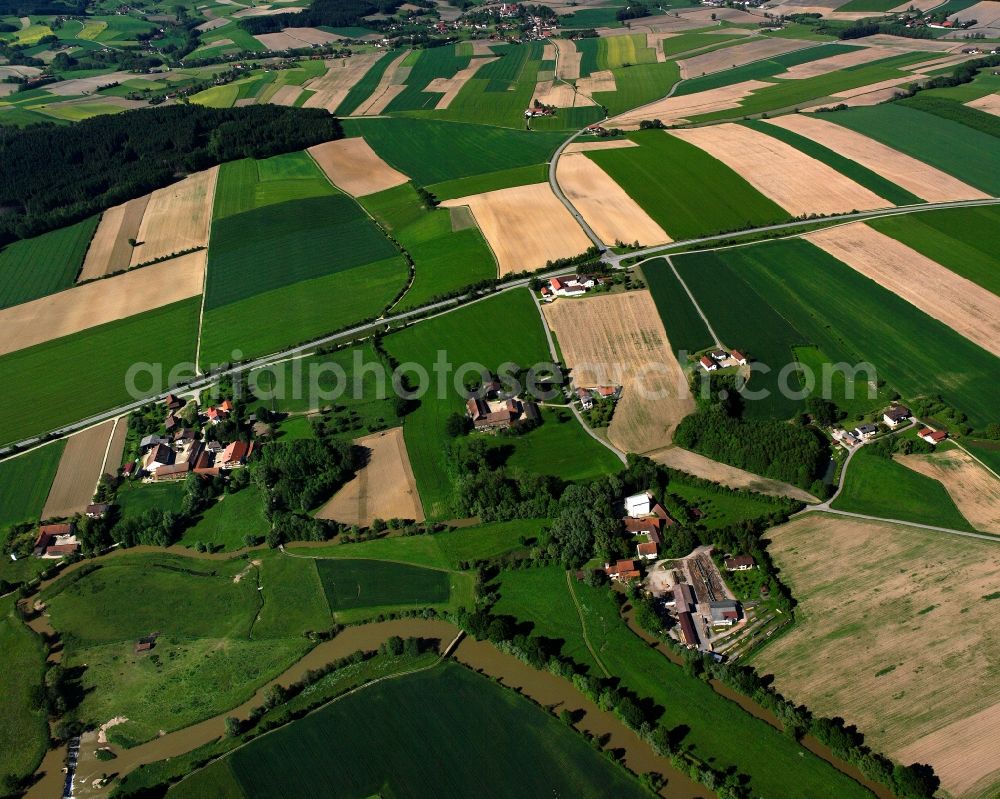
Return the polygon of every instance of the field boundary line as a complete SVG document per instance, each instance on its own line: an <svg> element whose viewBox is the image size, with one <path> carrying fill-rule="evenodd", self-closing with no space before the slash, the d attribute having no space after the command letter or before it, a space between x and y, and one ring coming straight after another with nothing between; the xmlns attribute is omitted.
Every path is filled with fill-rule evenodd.
<svg viewBox="0 0 1000 799"><path fill-rule="evenodd" d="M589 639L585 622L580 604L572 585L570 572L567 570L566 575L567 589L573 601L580 623L583 639L586 646L598 665L604 673L606 677L610 677L611 674L602 661L593 647Z"/></svg>
<svg viewBox="0 0 1000 799"><path fill-rule="evenodd" d="M985 469L996 478L1000 481L1000 475L984 462L960 443L957 441L953 441L958 447L977 463Z"/></svg>
<svg viewBox="0 0 1000 799"><path fill-rule="evenodd" d="M697 301L694 295L676 268L671 257L667 254L664 258L670 267L678 281L684 289L692 304L706 325L708 331L712 337L716 348L721 348L721 342L719 337L712 326L708 318Z"/></svg>
<svg viewBox="0 0 1000 799"><path fill-rule="evenodd" d="M828 508L809 507L799 513L806 513L819 512L871 521L888 523L913 528L988 541L995 543L1000 543L1000 535L994 535L986 533L979 533L964 531L903 520L875 516Z"/></svg>
<svg viewBox="0 0 1000 799"><path fill-rule="evenodd" d="M442 572L450 574L455 573L461 573L460 570L437 566L431 566L413 563L412 561L407 561L394 559L376 558L360 556L323 556L319 555L313 556L295 553L287 551L283 543L279 548L283 554L290 557L294 557L311 560L330 560L334 561L357 560L365 560L391 563ZM336 546L350 546L350 544L341 544Z"/></svg>

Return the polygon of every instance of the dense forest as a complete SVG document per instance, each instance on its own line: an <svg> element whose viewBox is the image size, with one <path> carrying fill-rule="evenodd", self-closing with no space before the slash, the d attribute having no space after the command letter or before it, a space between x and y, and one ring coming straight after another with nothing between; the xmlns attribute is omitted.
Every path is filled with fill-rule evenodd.
<svg viewBox="0 0 1000 799"><path fill-rule="evenodd" d="M88 4L87 0L0 0L0 16L62 15L84 15Z"/></svg>
<svg viewBox="0 0 1000 799"><path fill-rule="evenodd" d="M193 105L134 110L115 115L104 115L69 126L42 124L22 128L0 127L0 231L0 244L34 235L81 220L97 212L166 185L187 173L244 157L267 157L343 137L339 121L321 109L302 109L267 105L217 110Z"/></svg>
<svg viewBox="0 0 1000 799"><path fill-rule="evenodd" d="M320 26L341 27L361 24L363 17L377 13L393 13L401 4L403 0L314 0L310 7L300 12L248 17L240 20L241 27L253 34L276 32L290 26L301 27L316 27Z"/></svg>

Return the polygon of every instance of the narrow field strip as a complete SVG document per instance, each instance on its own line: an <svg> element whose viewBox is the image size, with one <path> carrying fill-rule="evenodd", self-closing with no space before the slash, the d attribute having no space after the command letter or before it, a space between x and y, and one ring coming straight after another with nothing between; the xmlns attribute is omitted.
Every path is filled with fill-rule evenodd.
<svg viewBox="0 0 1000 799"><path fill-rule="evenodd" d="M115 420L109 420L72 436L68 439L42 512L42 519L64 517L83 512L91 501L103 471L105 457L110 439L115 427Z"/></svg>

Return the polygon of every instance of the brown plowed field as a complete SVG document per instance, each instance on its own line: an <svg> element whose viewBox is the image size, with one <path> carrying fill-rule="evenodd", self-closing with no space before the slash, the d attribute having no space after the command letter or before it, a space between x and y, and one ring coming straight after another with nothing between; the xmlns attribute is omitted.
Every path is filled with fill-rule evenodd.
<svg viewBox="0 0 1000 799"><path fill-rule="evenodd" d="M102 280L78 286L0 311L0 329L5 333L0 339L0 355L28 347L198 295L202 292L207 251L200 251Z"/></svg>
<svg viewBox="0 0 1000 799"><path fill-rule="evenodd" d="M88 249L78 281L96 278L129 268L133 249L128 239L136 239L150 196L144 196L107 210L102 216L97 229Z"/></svg>
<svg viewBox="0 0 1000 799"><path fill-rule="evenodd" d="M1000 534L1000 480L962 449L953 449L942 452L896 456L896 460L913 470L942 483L964 517L978 530Z"/></svg>
<svg viewBox="0 0 1000 799"><path fill-rule="evenodd" d="M424 516L404 441L402 426L357 439L353 443L368 450L369 459L352 480L342 487L316 514L318 518L335 520L344 524L368 527L376 517L385 520L395 518L423 521Z"/></svg>
<svg viewBox="0 0 1000 799"><path fill-rule="evenodd" d="M892 207L891 203L818 160L775 138L735 123L724 123L706 127L670 131L669 133L697 146L738 173L759 191L793 215L838 213Z"/></svg>
<svg viewBox="0 0 1000 799"><path fill-rule="evenodd" d="M1000 658L1000 628L996 623L996 602L984 599L995 594L1000 566L1000 546L992 542L962 539L916 528L815 513L769 531L770 552L798 603L795 626L755 654L754 664L763 674L775 674L775 688L792 701L805 704L816 714L841 717L860 728L869 746L905 763L930 762L951 796L996 796L998 772L997 743L1000 732L1000 681L995 678Z"/></svg>
<svg viewBox="0 0 1000 799"><path fill-rule="evenodd" d="M560 187L574 206L602 241L608 244L616 242L631 243L638 241L642 246L652 246L672 241L668 234L609 176L594 162L583 153L563 155L558 161L557 176Z"/></svg>
<svg viewBox="0 0 1000 799"><path fill-rule="evenodd" d="M110 437L115 424L114 420L110 420L69 437L60 460L54 480L42 512L42 518L53 518L70 516L76 513L82 513L91 502L99 480L103 472L103 467Z"/></svg>
<svg viewBox="0 0 1000 799"><path fill-rule="evenodd" d="M644 290L574 299L559 299L542 307L545 319L557 337L575 386L622 385L623 391L608 430L608 438L619 450L642 453L669 445L678 423L696 408L686 377L675 357L650 293Z"/></svg>
<svg viewBox="0 0 1000 799"><path fill-rule="evenodd" d="M491 247L498 262L500 275L543 267L548 261L580 254L590 249L591 241L566 209L553 193L548 182L510 188L449 200L442 203L443 207L469 206L477 223Z"/></svg>
<svg viewBox="0 0 1000 799"><path fill-rule="evenodd" d="M966 106L998 116L1000 116L1000 93L994 93L965 103Z"/></svg>
<svg viewBox="0 0 1000 799"><path fill-rule="evenodd" d="M641 121L658 118L666 124L676 124L688 122L690 118L719 111L739 108L742 100L750 95L756 90L776 85L770 82L750 80L685 96L661 99L613 118L605 124L609 127L617 127L625 129L637 129Z"/></svg>
<svg viewBox="0 0 1000 799"><path fill-rule="evenodd" d="M112 433L104 463L103 468L104 473L115 477L122 464L122 460L128 431L128 416L123 416L116 419L117 423Z"/></svg>
<svg viewBox="0 0 1000 799"><path fill-rule="evenodd" d="M816 44L808 41L791 39L773 38L758 38L752 41L694 56L677 61L681 78L690 78L731 69L751 62L804 48Z"/></svg>
<svg viewBox="0 0 1000 799"><path fill-rule="evenodd" d="M302 87L290 84L279 87L272 96L269 101L270 103L283 106L293 106L296 100L302 91Z"/></svg>
<svg viewBox="0 0 1000 799"><path fill-rule="evenodd" d="M556 77L568 80L574 80L580 77L580 69L582 54L577 50L573 41L566 39L554 39L552 43L558 51L556 61Z"/></svg>
<svg viewBox="0 0 1000 799"><path fill-rule="evenodd" d="M367 53L359 53L347 58L327 60L327 73L310 80L303 86L315 93L304 102L303 106L309 108L324 108L332 113L336 110L352 88L384 54L378 51Z"/></svg>
<svg viewBox="0 0 1000 799"><path fill-rule="evenodd" d="M145 209L136 239L138 243L132 253L131 266L153 261L191 248L207 246L211 222L215 191L219 167L196 173L175 184L153 192Z"/></svg>
<svg viewBox="0 0 1000 799"><path fill-rule="evenodd" d="M352 195L358 197L374 193L406 183L409 178L384 162L363 138L355 137L327 142L308 148L308 151L333 184Z"/></svg>
<svg viewBox="0 0 1000 799"><path fill-rule="evenodd" d="M353 111L351 115L377 115L382 113L388 105L404 88L401 83L397 82L396 77L402 63L409 54L410 50L405 50L390 63L370 97L365 100Z"/></svg>
<svg viewBox="0 0 1000 799"><path fill-rule="evenodd" d="M890 237L858 222L806 234L804 238L983 348L990 352L1000 338L1000 297Z"/></svg>
<svg viewBox="0 0 1000 799"><path fill-rule="evenodd" d="M447 109L469 79L474 77L480 68L497 60L498 57L474 58L468 66L460 70L451 78L435 78L425 87L426 92L443 93L435 107L435 111Z"/></svg>
<svg viewBox="0 0 1000 799"><path fill-rule="evenodd" d="M575 141L564 148L563 154L567 155L575 153L609 149L618 149L634 147L639 147L637 143L629 139L615 139L611 140Z"/></svg>
<svg viewBox="0 0 1000 799"><path fill-rule="evenodd" d="M780 74L781 79L804 79L816 77L847 68L866 64L899 54L895 49L884 47L859 47L853 51L826 58L792 66L787 71Z"/></svg>

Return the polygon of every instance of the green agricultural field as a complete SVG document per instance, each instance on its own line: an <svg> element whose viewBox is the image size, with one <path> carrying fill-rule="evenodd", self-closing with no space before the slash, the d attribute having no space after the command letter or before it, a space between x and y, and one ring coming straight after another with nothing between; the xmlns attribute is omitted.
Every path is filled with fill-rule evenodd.
<svg viewBox="0 0 1000 799"><path fill-rule="evenodd" d="M97 226L99 218L95 216L74 225L58 229L33 238L15 242L0 250L0 308L5 308L32 300L73 286L81 268L91 239Z"/></svg>
<svg viewBox="0 0 1000 799"><path fill-rule="evenodd" d="M54 626L65 642L64 666L86 665L81 678L84 695L76 714L86 723L101 723L119 714L130 719L109 735L113 742L131 746L156 736L160 729L172 731L228 710L249 698L256 689L301 657L311 647L303 632L330 626L312 563L273 553L260 553L260 591L254 567L244 560L209 560L173 555L123 552L103 561L96 570L81 577L69 574L42 592ZM134 653L135 640L155 632L160 633L151 654Z"/></svg>
<svg viewBox="0 0 1000 799"><path fill-rule="evenodd" d="M733 33L711 32L719 29L709 29L704 32L696 31L681 34L661 41L660 46L661 51L668 57L695 50L704 49L718 49L713 46L745 39L745 36Z"/></svg>
<svg viewBox="0 0 1000 799"><path fill-rule="evenodd" d="M962 445L975 457L996 473L1000 475L1000 442L987 440L971 440L967 438L962 440Z"/></svg>
<svg viewBox="0 0 1000 799"><path fill-rule="evenodd" d="M674 61L663 63L646 63L612 69L616 84L616 92L594 92L594 100L608 108L609 114L618 114L660 98L667 94L670 89L679 79L679 69Z"/></svg>
<svg viewBox="0 0 1000 799"><path fill-rule="evenodd" d="M802 239L789 239L718 251L714 254L738 274L785 319L831 359L853 365L873 364L879 377L907 397L941 394L947 401L968 415L971 424L976 428L1000 418L1000 397L991 388L995 383L995 369L989 355L957 333Z"/></svg>
<svg viewBox="0 0 1000 799"><path fill-rule="evenodd" d="M599 662L600 653L592 653L588 647L580 614L567 583L567 574L561 566L505 571L501 577L500 598L491 610L495 615L510 616L520 621L529 620L532 625L531 634L562 642L561 655L585 666L598 676L605 676L606 671Z"/></svg>
<svg viewBox="0 0 1000 799"><path fill-rule="evenodd" d="M468 66L471 59L467 56L457 56L454 44L413 51L416 57L405 80L405 89L390 102L386 109L387 112L409 111L423 109L433 109L442 94L424 91L428 84L436 78L451 78L460 70Z"/></svg>
<svg viewBox="0 0 1000 799"><path fill-rule="evenodd" d="M863 372L856 376L841 369L831 369L834 361L819 349L813 346L793 347L794 359L803 365L808 372L815 376L815 386L811 394L833 401L847 415L845 423L884 407L891 401L892 391L886 386L871 383Z"/></svg>
<svg viewBox="0 0 1000 799"><path fill-rule="evenodd" d="M539 163L525 166L432 184L426 187L439 200L453 199L507 188L544 182L548 179L548 163Z"/></svg>
<svg viewBox="0 0 1000 799"><path fill-rule="evenodd" d="M304 152L294 152L262 160L245 159L226 163L221 166L217 183L213 215L213 224L228 217L286 201L333 196L338 193L308 154Z"/></svg>
<svg viewBox="0 0 1000 799"><path fill-rule="evenodd" d="M202 324L200 359L203 364L222 363L233 360L237 350L245 357L279 351L284 347L311 340L379 315L406 282L407 266L401 255L277 289L206 312ZM294 316L276 313L275 308L295 308Z"/></svg>
<svg viewBox="0 0 1000 799"><path fill-rule="evenodd" d="M941 118L950 120L995 137L1000 137L1000 118L994 115L965 105L959 100L926 95L922 92L899 101L901 105L931 114Z"/></svg>
<svg viewBox="0 0 1000 799"><path fill-rule="evenodd" d="M129 368L136 364L163 364L164 384L174 366L184 363L193 364L200 298L193 298L37 345L0 357L0 383L19 389L0 393L0 443L22 439L111 408L130 400L125 381ZM150 395L148 378L139 377L136 386L145 395Z"/></svg>
<svg viewBox="0 0 1000 799"><path fill-rule="evenodd" d="M891 0L850 0L844 5L837 7L837 11L854 12L885 12L896 7Z"/></svg>
<svg viewBox="0 0 1000 799"><path fill-rule="evenodd" d="M753 120L742 124L781 141L829 166L864 187L897 206L921 203L925 200L909 192L865 167L802 135L761 121Z"/></svg>
<svg viewBox="0 0 1000 799"><path fill-rule="evenodd" d="M1000 257L996 245L996 232L1000 227L1000 207L987 206L934 211L875 219L867 223L871 227L899 241L966 278L982 286L1000 296Z"/></svg>
<svg viewBox="0 0 1000 799"><path fill-rule="evenodd" d="M203 106L213 108L231 108L238 98L239 88L235 83L230 83L211 87L191 96L191 102Z"/></svg>
<svg viewBox="0 0 1000 799"><path fill-rule="evenodd" d="M920 474L895 461L875 454L867 447L863 447L854 456L849 464L843 490L831 506L835 509L961 530L975 531L958 509L943 485L938 481Z"/></svg>
<svg viewBox="0 0 1000 799"><path fill-rule="evenodd" d="M756 227L788 220L788 213L756 190L734 171L695 146L659 130L627 134L640 147L593 151L585 153L612 177L665 230L676 240L752 226Z"/></svg>
<svg viewBox="0 0 1000 799"><path fill-rule="evenodd" d="M291 553L313 557L358 559L391 561L438 569L458 570L463 563L499 557L522 550L527 545L539 543L542 528L548 520L519 519L511 521L491 523L432 534L383 538L348 544L334 544L318 547L295 547L294 543L286 547Z"/></svg>
<svg viewBox="0 0 1000 799"><path fill-rule="evenodd" d="M331 799L384 795L415 797L467 796L483 792L484 779L489 779L489 793L498 796L570 796L587 799L612 795L626 799L638 799L648 793L620 767L599 754L576 733L526 699L457 664L444 663L432 669L384 682L343 698L199 771L170 790L171 799L211 795L228 797L281 796L290 799L313 796L319 781ZM434 741L434 757L427 757L427 741Z"/></svg>
<svg viewBox="0 0 1000 799"><path fill-rule="evenodd" d="M956 122L896 103L887 103L877 106L849 109L825 115L828 120L863 134L938 168L994 196L1000 193L1000 159L984 157L989 153L998 151L994 137ZM920 130L921 136L908 135L913 130Z"/></svg>
<svg viewBox="0 0 1000 799"><path fill-rule="evenodd" d="M26 778L34 772L48 748L48 725L45 712L35 707L32 690L43 684L45 664L45 648L40 638L30 631L15 613L16 597L10 596L0 601L0 671L4 676L4 690L0 692L0 774Z"/></svg>
<svg viewBox="0 0 1000 799"><path fill-rule="evenodd" d="M244 537L248 535L262 538L270 531L270 526L264 514L264 498L257 486L249 486L238 492L223 494L213 505L203 512L196 524L185 531L180 543L185 546L191 547L200 542L210 547L231 550L241 549L245 546Z"/></svg>
<svg viewBox="0 0 1000 799"><path fill-rule="evenodd" d="M680 496L703 514L697 521L707 529L713 530L774 513L776 509L775 503L757 495L726 490L718 490L715 486L707 488L702 486L689 484L681 479L672 479L667 489L670 494Z"/></svg>
<svg viewBox="0 0 1000 799"><path fill-rule="evenodd" d="M584 632L606 669L620 679L620 686L664 709L659 724L686 731L680 745L711 759L716 768L734 767L741 773L749 775L752 794L790 799L813 799L818 796L859 797L870 796L865 789L801 747L795 740L743 711L737 704L719 695L706 682L689 676L682 666L673 663L630 631L620 619L609 589L592 588L566 578L561 569L541 570L550 583L544 590L534 581L527 589L509 580L518 580L524 572L503 572L500 590L502 601L521 607L521 621L547 620L546 634L567 641L578 641ZM552 614L550 608L559 589L575 593L581 614Z"/></svg>
<svg viewBox="0 0 1000 799"><path fill-rule="evenodd" d="M335 112L338 116L346 116L352 113L364 101L372 95L389 65L398 57L399 53L393 50L389 50L382 56L348 92L344 99L337 108Z"/></svg>
<svg viewBox="0 0 1000 799"><path fill-rule="evenodd" d="M446 571L383 560L317 559L315 565L330 611L339 619L353 611L362 611L371 616L378 609L409 606L425 607L445 605L452 596L451 578L464 581L468 575L450 574Z"/></svg>
<svg viewBox="0 0 1000 799"><path fill-rule="evenodd" d="M687 362L687 355L709 348L714 344L711 334L683 286L677 278L666 259L656 259L645 263L641 267L643 277L648 287L663 323L669 341L682 366Z"/></svg>
<svg viewBox="0 0 1000 799"><path fill-rule="evenodd" d="M4 537L5 528L14 523L38 520L56 472L65 444L64 440L48 444L15 457L0 461L0 544Z"/></svg>
<svg viewBox="0 0 1000 799"><path fill-rule="evenodd" d="M381 118L377 119L344 119L343 126L346 136L362 136L385 161L408 176L418 185L425 185L546 162L566 136L558 132L518 131L481 125L421 119Z"/></svg>
<svg viewBox="0 0 1000 799"><path fill-rule="evenodd" d="M511 471L552 476L568 481L579 481L616 473L623 468L622 462L607 448L591 437L573 415L567 411L543 409L543 425L521 436L491 440L494 457Z"/></svg>
<svg viewBox="0 0 1000 799"><path fill-rule="evenodd" d="M495 278L497 271L496 261L482 234L476 225L454 231L452 211L441 208L427 210L411 184L407 183L360 199L361 204L408 251L414 262L414 279L412 285L395 310L403 310L421 305L437 297L475 283Z"/></svg>
<svg viewBox="0 0 1000 799"><path fill-rule="evenodd" d="M96 116L121 113L126 109L121 106L108 102L93 101L95 102L76 103L61 105L38 107L37 111L53 118L73 122L89 119Z"/></svg>
<svg viewBox="0 0 1000 799"><path fill-rule="evenodd" d="M519 289L509 291L410 327L389 336L385 341L386 349L402 363L413 362L430 369L441 351L453 367L477 363L480 368L496 370L503 362L512 362L527 367L550 359L538 311L528 291ZM445 382L445 394L439 397L434 379L417 407L404 421L404 437L423 507L429 518L447 517L452 488L444 463L446 446L445 421L451 413L462 410L464 401L449 378ZM502 346L498 346L495 322L502 318L505 332Z"/></svg>
<svg viewBox="0 0 1000 799"><path fill-rule="evenodd" d="M656 51L648 47L646 34L640 33L597 38L598 48L597 60L599 69L614 69L639 64L656 63Z"/></svg>

